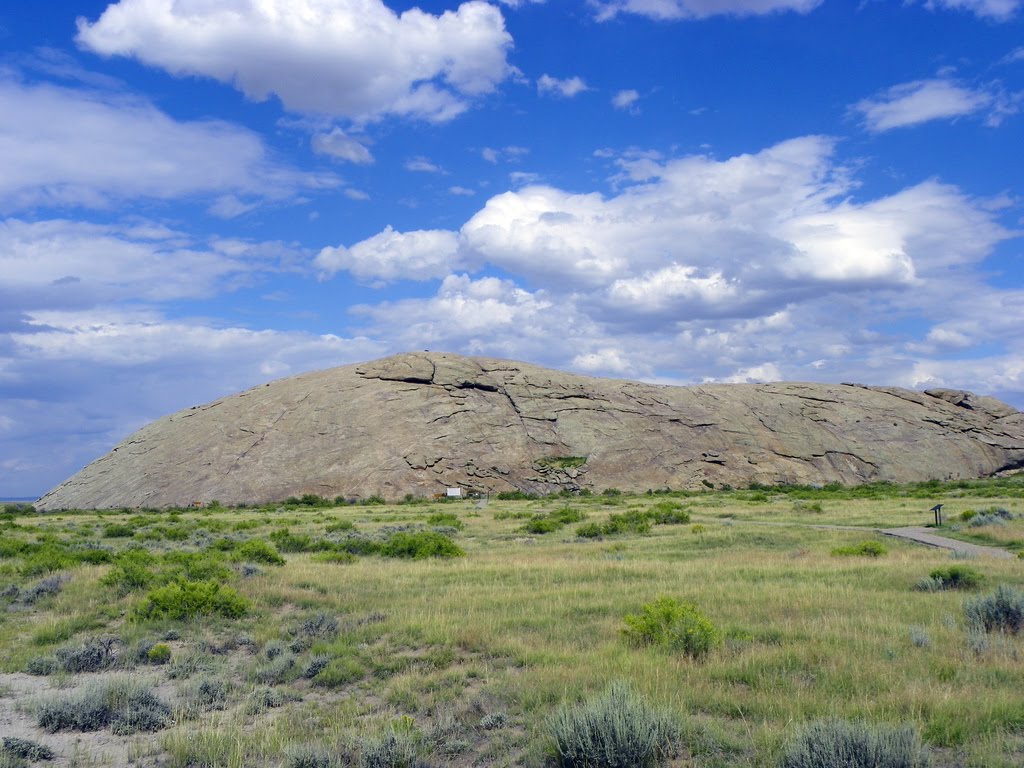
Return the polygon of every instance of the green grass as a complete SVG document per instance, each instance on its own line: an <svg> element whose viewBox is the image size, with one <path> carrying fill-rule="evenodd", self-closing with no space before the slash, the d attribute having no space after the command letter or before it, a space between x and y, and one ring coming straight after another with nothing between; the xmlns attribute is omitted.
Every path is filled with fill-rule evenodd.
<svg viewBox="0 0 1024 768"><path fill-rule="evenodd" d="M0 590L8 583L25 590L42 577L25 566L42 553L68 578L59 592L30 607L0 611L0 670L21 672L29 660L99 636L117 636L118 666L185 690L207 676L233 683L221 710L176 709L166 732L145 738L167 765L281 765L304 744L359 762L362 747L394 729L408 736L425 763L541 767L548 759L550 719L561 710L600 695L614 680L624 680L653 708L678 718L682 760L703 766L775 767L801 727L825 719L915 728L941 765L1011 766L1024 759L1023 637L1010 632L970 633L963 606L970 592L914 589L927 574L962 569L941 551L892 540L884 557L835 557L831 553L872 539L874 528L927 523L930 506L943 500L949 519L968 509L1021 508L1021 481L1002 478L984 483L824 489L799 488L494 500L478 511L471 501L329 506L295 503L280 515L272 508L17 515L0 530ZM699 658L623 641L623 619L664 596L697 607L721 638ZM1024 588L1021 560L977 559L969 564L988 584ZM102 537L108 562L82 561L72 544L91 547L108 526L132 526L135 536ZM464 557L426 556L449 545L426 534L435 521L449 529L452 518L465 525L450 542ZM190 608L234 591L247 609L204 614ZM167 665L132 660L130 649L161 643L172 649ZM617 525L614 538L580 539L575 528ZM998 527L997 545L1012 547L1017 519ZM522 529L531 520L555 521L555 530L539 536ZM276 540L290 548L280 565L263 543ZM159 592L184 583L209 585L186 595ZM614 521L651 521L646 530ZM389 544L405 557L380 557Z"/></svg>

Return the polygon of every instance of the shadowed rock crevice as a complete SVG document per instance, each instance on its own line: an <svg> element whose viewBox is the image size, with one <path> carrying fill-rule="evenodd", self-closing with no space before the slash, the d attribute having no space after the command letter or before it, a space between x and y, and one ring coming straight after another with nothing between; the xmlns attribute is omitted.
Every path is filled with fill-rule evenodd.
<svg viewBox="0 0 1024 768"><path fill-rule="evenodd" d="M186 505L216 499L226 503L274 501L305 493L347 497L429 495L454 486L481 492L619 488L626 490L791 483L847 483L969 478L1024 468L1024 416L1003 402L957 390L916 391L851 384L784 383L674 387L584 377L515 362L438 353L413 353L284 379L156 420L43 497L40 508Z"/></svg>

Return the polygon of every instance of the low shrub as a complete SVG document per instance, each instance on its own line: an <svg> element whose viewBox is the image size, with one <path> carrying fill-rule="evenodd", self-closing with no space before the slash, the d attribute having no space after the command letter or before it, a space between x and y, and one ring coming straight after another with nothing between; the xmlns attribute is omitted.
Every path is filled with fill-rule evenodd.
<svg viewBox="0 0 1024 768"><path fill-rule="evenodd" d="M517 491L507 491L499 492L496 496L497 500L535 500L541 497L538 494L521 491L515 490Z"/></svg>
<svg viewBox="0 0 1024 768"><path fill-rule="evenodd" d="M929 762L929 756L915 729L909 726L897 727L878 726L832 719L812 723L804 727L787 746L779 768L925 768Z"/></svg>
<svg viewBox="0 0 1024 768"><path fill-rule="evenodd" d="M27 663L25 670L27 674L35 676L46 676L55 673L58 668L58 661L53 657L45 656L31 658Z"/></svg>
<svg viewBox="0 0 1024 768"><path fill-rule="evenodd" d="M358 768L417 768L417 746L414 737L406 731L390 728L382 734L362 741L359 755Z"/></svg>
<svg viewBox="0 0 1024 768"><path fill-rule="evenodd" d="M339 764L331 753L321 748L308 745L292 745L286 751L286 768L330 768Z"/></svg>
<svg viewBox="0 0 1024 768"><path fill-rule="evenodd" d="M57 662L63 671L74 674L86 672L97 672L111 667L115 663L114 645L118 642L117 638L109 637L91 638L80 645L61 648L56 651Z"/></svg>
<svg viewBox="0 0 1024 768"><path fill-rule="evenodd" d="M246 562L257 562L272 565L284 565L286 561L272 544L260 539L250 539L235 549L233 559Z"/></svg>
<svg viewBox="0 0 1024 768"><path fill-rule="evenodd" d="M222 680L212 677L204 677L194 684L190 686L184 698L186 706L195 711L205 712L224 709L230 692L229 686Z"/></svg>
<svg viewBox="0 0 1024 768"><path fill-rule="evenodd" d="M888 550L882 543L875 541L866 541L855 544L846 546L838 547L832 550L831 554L835 556L855 556L878 557L887 554Z"/></svg>
<svg viewBox="0 0 1024 768"><path fill-rule="evenodd" d="M965 590L975 589L981 585L984 579L983 575L974 569L967 566L955 565L933 570L928 577L940 583L942 590L952 590L956 589Z"/></svg>
<svg viewBox="0 0 1024 768"><path fill-rule="evenodd" d="M392 535L383 543L380 549L380 554L387 557L420 559L431 558L447 558L464 556L463 550L448 537L432 531L420 531L416 532L399 532Z"/></svg>
<svg viewBox="0 0 1024 768"><path fill-rule="evenodd" d="M689 514L680 503L667 500L663 500L653 505L648 511L648 515L652 522L658 525L665 525L684 524L689 523L691 519Z"/></svg>
<svg viewBox="0 0 1024 768"><path fill-rule="evenodd" d="M432 526L442 526L462 530L465 524L454 514L449 512L440 512L430 515L427 519L427 523Z"/></svg>
<svg viewBox="0 0 1024 768"><path fill-rule="evenodd" d="M611 684L603 695L574 706L563 707L547 722L551 743L550 752L553 764L560 768L654 768L668 764L680 752L681 730L675 718L668 712L652 708L627 685L617 682Z"/></svg>
<svg viewBox="0 0 1024 768"><path fill-rule="evenodd" d="M338 564L349 564L355 562L358 558L353 554L347 551L341 550L318 552L311 556L312 560L319 562Z"/></svg>
<svg viewBox="0 0 1024 768"><path fill-rule="evenodd" d="M355 526L353 522L349 520L339 520L326 526L325 531L329 533L344 532L355 530Z"/></svg>
<svg viewBox="0 0 1024 768"><path fill-rule="evenodd" d="M147 652L146 657L148 662L155 665L163 665L170 661L172 654L170 647L167 644L159 643L152 646Z"/></svg>
<svg viewBox="0 0 1024 768"><path fill-rule="evenodd" d="M558 531L565 526L556 520L545 517L538 516L528 521L524 526L524 531L535 534L541 535Z"/></svg>
<svg viewBox="0 0 1024 768"><path fill-rule="evenodd" d="M44 598L58 594L70 578L65 575L56 575L41 580L35 584L16 595L24 604L32 605Z"/></svg>
<svg viewBox="0 0 1024 768"><path fill-rule="evenodd" d="M286 527L273 532L269 537L280 552L289 553L295 553L319 551L330 545L327 541L315 541L311 536L304 534L293 534Z"/></svg>
<svg viewBox="0 0 1024 768"><path fill-rule="evenodd" d="M295 679L299 673L296 667L296 659L289 651L275 656L269 663L259 668L253 672L253 678L256 682L269 685L278 685Z"/></svg>
<svg viewBox="0 0 1024 768"><path fill-rule="evenodd" d="M151 591L142 603L137 606L135 614L138 619L154 619L165 618L175 620L182 620L201 615L219 615L230 618L236 618L245 614L248 609L248 603L232 588L223 586L213 581L178 581Z"/></svg>
<svg viewBox="0 0 1024 768"><path fill-rule="evenodd" d="M629 643L641 646L657 645L675 652L681 652L694 658L702 658L721 641L721 635L711 622L691 604L678 601L670 597L662 597L643 606L641 613L625 615L624 620L626 627L621 631Z"/></svg>
<svg viewBox="0 0 1024 768"><path fill-rule="evenodd" d="M15 737L4 737L2 741L2 752L13 757L31 761L48 761L54 758L54 751L46 746L31 740Z"/></svg>
<svg viewBox="0 0 1024 768"><path fill-rule="evenodd" d="M1024 626L1024 593L1007 585L999 585L991 595L979 597L965 602L963 608L968 625L973 628L987 632L995 631L1018 634Z"/></svg>
<svg viewBox="0 0 1024 768"><path fill-rule="evenodd" d="M134 526L123 524L111 523L104 526L102 533L103 537L108 538L125 538L133 536L135 532Z"/></svg>
<svg viewBox="0 0 1024 768"><path fill-rule="evenodd" d="M309 659L304 668L301 676L306 679L310 679L314 678L328 666L331 660L329 656L325 655L314 655Z"/></svg>
<svg viewBox="0 0 1024 768"><path fill-rule="evenodd" d="M170 719L171 708L140 682L123 679L115 679L92 685L76 696L63 696L45 701L39 705L36 715L38 726L51 733L65 730L86 732L108 728L116 734L125 735L142 731L157 731L167 726Z"/></svg>

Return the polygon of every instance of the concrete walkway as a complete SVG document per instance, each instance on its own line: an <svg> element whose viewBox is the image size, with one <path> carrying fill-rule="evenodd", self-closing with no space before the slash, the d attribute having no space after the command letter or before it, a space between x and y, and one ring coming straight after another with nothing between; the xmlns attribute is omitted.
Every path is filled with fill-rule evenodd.
<svg viewBox="0 0 1024 768"><path fill-rule="evenodd" d="M879 532L885 535L908 540L928 546L946 549L974 556L987 556L1008 559L1015 559L1015 554L1000 548L978 545L936 535L926 528L914 526L890 529L878 529Z"/></svg>

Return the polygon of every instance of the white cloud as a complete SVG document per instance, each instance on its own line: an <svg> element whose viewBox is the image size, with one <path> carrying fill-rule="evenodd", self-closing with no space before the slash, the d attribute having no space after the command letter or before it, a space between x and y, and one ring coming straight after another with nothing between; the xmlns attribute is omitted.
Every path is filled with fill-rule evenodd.
<svg viewBox="0 0 1024 768"><path fill-rule="evenodd" d="M457 185L449 187L449 193L453 195L470 197L471 196L475 196L476 192L472 189Z"/></svg>
<svg viewBox="0 0 1024 768"><path fill-rule="evenodd" d="M0 419L8 428L0 437L0 456L18 456L17 472L3 473L3 492L20 494L47 489L93 460L134 430L164 414L254 386L271 378L380 356L392 350L364 338L231 328L168 320L157 312L105 310L84 312L50 311L32 315L28 332L12 334L0 347Z"/></svg>
<svg viewBox="0 0 1024 768"><path fill-rule="evenodd" d="M422 156L418 156L407 161L404 166L406 170L413 172L434 173L443 173L443 169L428 158Z"/></svg>
<svg viewBox="0 0 1024 768"><path fill-rule="evenodd" d="M1024 61L1024 46L1020 46L1012 51L1003 59L1003 63L1011 63Z"/></svg>
<svg viewBox="0 0 1024 768"><path fill-rule="evenodd" d="M373 156L365 145L345 133L342 129L336 127L329 133L323 133L315 134L312 139L312 147L315 152L329 156L335 159L362 165L368 165L374 162Z"/></svg>
<svg viewBox="0 0 1024 768"><path fill-rule="evenodd" d="M442 230L425 230L401 233L388 226L381 232L348 248L343 246L323 248L315 259L315 264L325 278L344 270L361 279L375 281L392 281L398 279L422 280L443 277L460 265L458 237L453 233Z"/></svg>
<svg viewBox="0 0 1024 768"><path fill-rule="evenodd" d="M0 77L0 157L5 158L0 180L0 208L10 210L40 205L110 206L114 200L146 198L167 199L244 193L264 198L284 199L301 189L336 186L335 176L301 173L273 160L257 134L221 121L177 122L144 101L106 92L84 91L49 85L28 85Z"/></svg>
<svg viewBox="0 0 1024 768"><path fill-rule="evenodd" d="M414 8L397 15L380 0L235 0L227 4L202 0L122 0L109 6L96 22L78 19L78 44L102 55L130 56L179 76L202 75L234 86L254 100L261 101L275 94L287 109L306 114L327 114L365 121L392 114L444 122L466 109L470 98L493 91L511 72L505 57L512 43L498 7L474 0L436 16Z"/></svg>
<svg viewBox="0 0 1024 768"><path fill-rule="evenodd" d="M612 104L616 109L627 110L632 110L640 97L639 91L630 89L628 90L621 90L616 93L612 100Z"/></svg>
<svg viewBox="0 0 1024 768"><path fill-rule="evenodd" d="M529 154L529 149L525 147L511 145L500 149L487 147L480 150L481 157L487 162L492 164L496 164L500 161L511 162L517 161Z"/></svg>
<svg viewBox="0 0 1024 768"><path fill-rule="evenodd" d="M910 82L893 86L871 98L862 100L853 106L854 111L861 113L868 129L874 132L882 132L898 128L911 126L938 119L947 119L970 115L995 105L996 97L988 91L967 88L945 79L930 79Z"/></svg>
<svg viewBox="0 0 1024 768"><path fill-rule="evenodd" d="M251 243L232 239L199 244L185 234L145 222L118 224L94 224L67 220L27 221L10 219L0 222L0 301L7 309L36 310L44 308L83 307L123 300L158 302L211 296L230 282L260 272L278 271L300 256L292 247L279 243Z"/></svg>
<svg viewBox="0 0 1024 768"><path fill-rule="evenodd" d="M345 196L352 200L359 201L366 201L370 199L370 195L362 190L351 188L347 188L343 190Z"/></svg>
<svg viewBox="0 0 1024 768"><path fill-rule="evenodd" d="M954 10L962 10L974 13L979 16L993 19L999 21L1007 21L1015 16L1022 6L1022 0L926 0L925 6L931 9L942 8Z"/></svg>
<svg viewBox="0 0 1024 768"><path fill-rule="evenodd" d="M635 14L661 20L694 19L702 19L717 15L751 16L790 11L806 13L820 5L823 0L589 0L597 8L599 20L607 20L621 13Z"/></svg>
<svg viewBox="0 0 1024 768"><path fill-rule="evenodd" d="M659 371L675 371L674 381L804 379L909 382L916 361L954 350L963 356L979 343L1004 345L1006 352L993 358L993 370L1011 371L1024 356L1019 327L1024 299L987 287L977 267L999 242L1012 234L997 225L992 207L938 181L925 181L888 196L856 202L849 197L857 182L835 159L832 140L806 136L724 161L702 156L666 160L637 151L618 158L621 191L610 197L536 186L494 196L455 233L417 254L431 265L420 274L442 277L446 270L497 268L508 280L448 273L434 296L362 307L366 333L404 348L442 348L523 359L609 375L663 379ZM382 274L401 274L405 245L392 246L382 237L373 253ZM882 318L912 318L925 329L919 337L873 331ZM1004 380L961 379L986 392Z"/></svg>
<svg viewBox="0 0 1024 768"><path fill-rule="evenodd" d="M541 94L548 94L566 98L572 98L581 93L589 90L586 84L580 77L576 76L564 79L559 79L544 73L537 81L538 92Z"/></svg>

